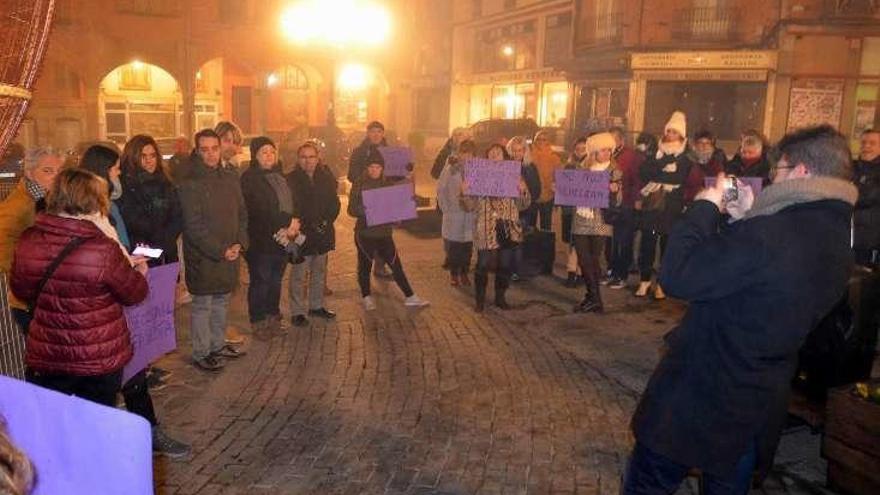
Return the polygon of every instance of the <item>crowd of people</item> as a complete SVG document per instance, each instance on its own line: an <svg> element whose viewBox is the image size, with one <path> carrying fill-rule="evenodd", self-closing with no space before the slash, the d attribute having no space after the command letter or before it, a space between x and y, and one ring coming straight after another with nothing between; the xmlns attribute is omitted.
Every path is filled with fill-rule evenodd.
<svg viewBox="0 0 880 495"><path fill-rule="evenodd" d="M877 263L880 246L880 131L868 130L861 135L861 154L851 164L845 138L828 127L805 130L772 147L757 131L744 131L737 152L728 160L710 131L701 130L689 138L685 114L674 112L658 139L642 133L631 148L623 129L614 128L577 139L567 160L554 150L546 133L514 137L480 151L465 129L456 129L434 163L445 261L452 287L473 288L476 312L484 312L490 274L494 274L494 306L509 309L506 293L511 282L523 279L524 243L534 233L554 230L556 171L569 168L609 173L608 207L560 207L560 238L568 245L566 286L584 285L584 295L574 311L603 313L603 290L625 289L635 267L634 296L664 299L667 293L693 303L684 324L669 339L669 349L647 391L634 421L638 442L627 479L633 484L663 462L672 485L682 472L674 467L704 465L727 480L740 461L754 469L757 449L766 445L756 429L767 411L747 410L748 420L680 442L706 409L682 411L680 407L722 399L741 405L757 400L777 401L792 350L809 325L811 312L779 318L767 305L803 294L792 285L793 262L809 264L810 256L827 258L831 267L842 267L850 247L840 250L841 218L855 207L853 246L857 263ZM192 361L201 371L216 372L245 353L241 336L228 333L227 320L231 295L239 285L241 257L248 267L247 309L253 335L259 338L309 324L309 318L332 320L337 315L324 304L329 253L337 246L334 226L341 209L337 178L322 160L320 143L306 141L297 149L297 163L285 175L275 143L265 135L250 140L251 163L237 164L243 134L232 122L196 132L190 150L181 143L172 159L165 161L154 138L134 135L120 152L99 144L87 150L75 167L63 167L61 157L47 147L29 150L24 159L24 179L0 207L0 269L10 276L12 314L26 336L27 381L113 407L121 393L127 409L151 422L154 450L176 458L186 457L191 448L161 430L150 394L150 383L163 380L163 371L149 367L122 384L122 368L133 356L123 309L146 298L149 269L181 260L186 301L192 302L190 326ZM412 289L393 238L393 224L369 225L363 197L365 191L413 180L412 171L404 177L384 176L384 125L372 121L362 144L352 152L347 178L352 184L346 211L355 219L353 244L357 247L357 280L365 311L377 309L370 276L393 278L409 308L429 305ZM772 365L715 331L702 338L696 328L718 319L725 324L748 303L767 317L751 326L739 322L732 331L747 332L758 327L769 336L783 322L799 330L779 342L780 362ZM730 393L666 401L677 385L689 384L691 392L738 376L736 368L698 377L682 372L677 363L695 359L714 369L730 349L756 360L761 373L743 379L777 380L756 392L731 382ZM463 166L477 156L495 161L514 160L522 167L516 198L472 195ZM803 270L797 281L807 286L827 282L804 297L818 312L840 293L840 271ZM818 240L830 230L829 240L794 256L786 247L805 241L792 225L801 225ZM281 314L282 279L290 264L290 317ZM732 304L728 296L759 283L753 296ZM738 447L700 459L719 440ZM826 213L801 206L822 200L836 201ZM138 245L162 250L157 258L133 254ZM765 263L788 270L770 284ZM752 192L742 178L757 178L766 190ZM739 196L729 199L726 178L732 177ZM777 281L786 297L769 292ZM727 407L709 402L713 414ZM664 266L656 277L658 253ZM749 425L741 439L731 436ZM757 217L774 221L740 222Z"/></svg>

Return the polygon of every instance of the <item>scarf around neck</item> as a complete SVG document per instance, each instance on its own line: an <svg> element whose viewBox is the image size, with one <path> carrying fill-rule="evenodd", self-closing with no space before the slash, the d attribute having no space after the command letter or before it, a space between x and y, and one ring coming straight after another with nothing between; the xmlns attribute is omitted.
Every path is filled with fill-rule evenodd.
<svg viewBox="0 0 880 495"><path fill-rule="evenodd" d="M751 208L745 215L744 219L772 215L790 206L824 200L839 200L853 206L857 200L858 192L855 186L847 180L830 177L811 177L807 178L788 180L773 184L762 191Z"/></svg>
<svg viewBox="0 0 880 495"><path fill-rule="evenodd" d="M133 264L127 250L120 240L116 230L111 223L108 217L99 213L73 215L62 212L57 215L64 218L88 221L92 223L107 237L115 241L125 257L133 267Z"/></svg>

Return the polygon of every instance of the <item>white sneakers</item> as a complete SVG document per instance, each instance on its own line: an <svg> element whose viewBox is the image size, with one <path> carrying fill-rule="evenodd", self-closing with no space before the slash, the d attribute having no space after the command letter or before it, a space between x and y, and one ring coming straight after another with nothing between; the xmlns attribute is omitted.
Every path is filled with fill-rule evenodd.
<svg viewBox="0 0 880 495"><path fill-rule="evenodd" d="M409 307L422 307L427 306L430 304L428 301L421 299L418 295L414 294L405 299L404 304Z"/></svg>
<svg viewBox="0 0 880 495"><path fill-rule="evenodd" d="M428 301L421 299L418 295L414 294L404 299L404 305L408 307L424 307L430 304ZM376 310L377 307L374 299L370 296L365 296L363 299L364 308L368 311Z"/></svg>
<svg viewBox="0 0 880 495"><path fill-rule="evenodd" d="M372 311L376 309L376 304L374 300L370 295L363 297L363 302L364 306L367 311Z"/></svg>

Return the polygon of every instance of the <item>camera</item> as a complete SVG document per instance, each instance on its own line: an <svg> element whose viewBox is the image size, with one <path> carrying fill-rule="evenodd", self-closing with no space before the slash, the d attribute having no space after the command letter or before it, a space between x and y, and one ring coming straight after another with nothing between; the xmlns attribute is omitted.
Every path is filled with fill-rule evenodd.
<svg viewBox="0 0 880 495"><path fill-rule="evenodd" d="M726 203L737 200L739 195L736 176L729 176L724 179L723 188L724 190L722 198L723 202Z"/></svg>

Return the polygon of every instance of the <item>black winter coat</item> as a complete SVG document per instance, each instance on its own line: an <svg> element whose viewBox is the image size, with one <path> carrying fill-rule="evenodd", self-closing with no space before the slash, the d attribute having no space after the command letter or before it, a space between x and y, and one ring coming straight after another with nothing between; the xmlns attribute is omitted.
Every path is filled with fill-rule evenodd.
<svg viewBox="0 0 880 495"><path fill-rule="evenodd" d="M859 199L855 206L854 219L854 248L863 250L880 249L880 156L870 162L859 160L854 161L854 180L859 192Z"/></svg>
<svg viewBox="0 0 880 495"><path fill-rule="evenodd" d="M213 295L229 293L238 285L239 261L226 261L225 251L234 244L240 244L245 251L248 247L248 217L237 173L221 166L213 169L205 165L197 155L191 159L192 173L181 185L178 192L183 212L183 233L186 283L190 293L197 295Z"/></svg>
<svg viewBox="0 0 880 495"><path fill-rule="evenodd" d="M294 212L285 212L281 210L276 192L267 179L267 174L277 174L281 177L280 166L276 167L271 170L263 170L255 161L242 173L240 181L242 193L247 210L248 221L249 251L255 253L284 255L285 251L283 247L275 241L273 237L278 230L286 228L290 225L292 218L298 217L295 210L296 200L293 200Z"/></svg>
<svg viewBox="0 0 880 495"><path fill-rule="evenodd" d="M666 194L664 207L660 210L654 211L642 211L642 228L655 230L663 234L668 234L674 225L681 217L684 207L684 190L683 186L686 181L695 162L689 149L677 156L669 154L658 158L649 158L641 164L639 173L642 184L653 182L668 185L681 186ZM671 172L662 171L670 163L676 163L675 171Z"/></svg>
<svg viewBox="0 0 880 495"><path fill-rule="evenodd" d="M823 200L792 205L772 215L742 220L718 234L721 216L715 204L697 200L671 233L659 280L666 293L691 303L680 325L667 336L668 349L655 370L632 419L636 439L648 448L679 463L721 476L731 476L736 462L753 441L757 442L759 468L768 469L784 422L790 386L796 367L798 352L808 333L842 296L853 263L848 234L852 206L840 200Z"/></svg>
<svg viewBox="0 0 880 495"><path fill-rule="evenodd" d="M528 163L523 163L521 170L521 177L524 181L526 185L532 200L528 208L520 212L520 218L529 217L537 212L537 199L540 195L541 191L541 180L537 169L534 164Z"/></svg>
<svg viewBox="0 0 880 495"><path fill-rule="evenodd" d="M368 165L372 163L380 163L384 165L384 158L378 148L381 146L387 146L385 139L378 145L373 145L366 137L361 144L353 150L350 160L347 178L353 184L361 179Z"/></svg>
<svg viewBox="0 0 880 495"><path fill-rule="evenodd" d="M725 170L726 174L741 177L759 177L763 179L763 186L767 187L770 183L771 162L768 156L765 152L758 161L750 166L746 167L740 154L736 154L725 166Z"/></svg>
<svg viewBox="0 0 880 495"><path fill-rule="evenodd" d="M163 256L156 264L178 262L177 239L183 229L183 216L176 188L164 173L157 171L151 174L138 167L134 173L123 174L121 179L124 191L119 202L120 208L131 245L143 244L163 249Z"/></svg>
<svg viewBox="0 0 880 495"><path fill-rule="evenodd" d="M318 165L311 179L305 171L298 167L287 176L287 180L295 201L301 224L301 230L307 238L301 252L303 256L319 255L335 249L335 229L333 224L340 212L340 202L336 191L337 187L337 181L331 170L323 165Z"/></svg>
<svg viewBox="0 0 880 495"><path fill-rule="evenodd" d="M439 152L434 161L430 174L436 180L439 178L446 164L447 160L452 153L453 149L453 139L449 138Z"/></svg>
<svg viewBox="0 0 880 495"><path fill-rule="evenodd" d="M391 237L393 231L392 224L384 224L372 226L367 226L366 219L366 211L363 202L362 191L396 184L398 182L384 177L377 179L372 179L364 175L362 179L356 182L351 189L349 198L348 211L349 215L356 218L355 233L364 237L373 238L378 238Z"/></svg>

